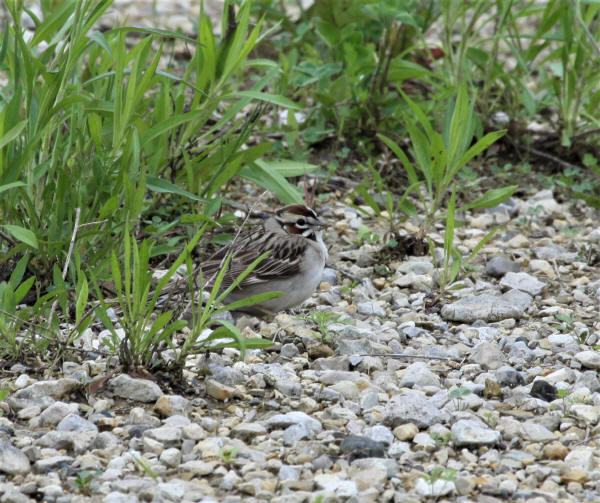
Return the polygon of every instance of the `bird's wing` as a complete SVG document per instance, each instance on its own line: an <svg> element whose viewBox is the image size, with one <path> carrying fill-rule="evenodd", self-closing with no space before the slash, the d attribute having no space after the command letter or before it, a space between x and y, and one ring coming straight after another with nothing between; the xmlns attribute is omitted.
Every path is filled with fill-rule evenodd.
<svg viewBox="0 0 600 503"><path fill-rule="evenodd" d="M265 252L270 252L240 284L240 288L254 284L262 283L275 279L283 279L297 274L300 270L302 258L309 244L305 237L288 235L260 230L252 232L238 238L234 245L236 251L233 255L221 287L226 288L231 285L240 274L245 271L250 264ZM205 280L212 283L221 268L225 258L232 251L230 246L220 250L201 266Z"/></svg>

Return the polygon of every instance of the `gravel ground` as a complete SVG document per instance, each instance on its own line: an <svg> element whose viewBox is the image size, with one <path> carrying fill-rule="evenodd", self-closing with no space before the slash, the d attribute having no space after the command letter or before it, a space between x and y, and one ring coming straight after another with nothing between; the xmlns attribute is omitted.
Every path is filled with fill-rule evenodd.
<svg viewBox="0 0 600 503"><path fill-rule="evenodd" d="M287 502L340 501L361 502L420 501L431 495L443 501L600 501L600 470L596 453L600 406L598 305L600 298L600 274L585 262L582 251L600 248L599 214L579 205L560 205L547 190L525 200L514 199L488 212L466 215L467 226L457 231L457 245L465 252L472 249L489 227L505 223L508 227L487 244L475 261L476 268L437 310L425 308L436 274L430 257L414 257L389 263L390 275L379 278L377 246L354 244L360 225L382 230L385 224L335 200L323 202L319 212L335 223L327 236L334 265L364 279L357 285L328 268L319 291L303 305L303 312L326 311L340 316L328 323L325 340L316 335L314 324L285 312L268 321L242 317L236 321L249 336L259 334L277 342L271 351L250 351L242 362L234 349L190 360L184 376L190 389L186 396L165 394L155 382L123 375L114 376L97 394L86 394L82 385L105 371L103 358L63 365L63 374L49 381L31 377L24 365L14 365L0 383L12 393L0 406L0 502L156 501ZM198 376L197 371L208 367L210 376ZM407 222L403 230L415 231Z"/></svg>

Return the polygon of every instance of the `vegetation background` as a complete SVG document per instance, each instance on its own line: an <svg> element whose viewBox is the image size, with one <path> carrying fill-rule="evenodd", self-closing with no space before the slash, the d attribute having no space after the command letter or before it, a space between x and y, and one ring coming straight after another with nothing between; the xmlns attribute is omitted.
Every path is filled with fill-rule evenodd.
<svg viewBox="0 0 600 503"><path fill-rule="evenodd" d="M268 341L246 339L224 319L208 341L199 336L220 310L219 281L187 322L165 297L176 295L167 285L183 277L182 304L192 304L199 282L192 265L198 241L204 250L230 239L234 210L243 209L264 189L273 195L275 204L303 201L305 190L327 199L341 176L353 182L343 195L363 210L385 217L390 231L380 237L363 228L359 239L382 241L392 249L399 247L398 222L411 217L420 228L415 238L434 254L436 244L427 240L431 228L444 228L439 277L439 293L450 287L494 230L466 257L453 247L453 232L461 211L498 205L516 192L552 188L560 199L579 199L599 208L600 4L580 0L514 1L319 0L311 4L278 0L224 1L221 20L215 22L201 10L191 33L102 24L113 0L44 0L29 3L5 0L0 57L0 361L35 359L56 363L69 356L92 323L101 323L112 333L102 346L126 367L158 368L161 347L176 349L175 371L191 352L199 352L215 341L242 349L265 346ZM186 325L193 334L177 346L174 336ZM167 268L158 281L152 271Z"/></svg>

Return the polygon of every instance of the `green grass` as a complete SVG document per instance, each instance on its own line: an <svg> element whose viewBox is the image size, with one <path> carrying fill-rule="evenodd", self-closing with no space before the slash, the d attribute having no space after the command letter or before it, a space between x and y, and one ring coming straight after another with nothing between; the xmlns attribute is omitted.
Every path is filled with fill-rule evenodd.
<svg viewBox="0 0 600 503"><path fill-rule="evenodd" d="M374 0L320 1L290 20L278 0L224 1L220 37L201 9L193 38L174 31L116 26L104 33L96 29L112 0L40 0L40 19L16 0L5 1L8 16L0 44L0 146L0 357L8 359L51 353L58 358L90 324L94 310L99 313L113 302L106 285L112 283L128 345L127 355L108 316L103 321L112 333L111 347L128 366L149 366L183 326L174 311L156 312L161 287L151 284L151 271L157 263L186 265L191 278L190 248L202 232L232 223L236 192L244 180L266 190L283 203L301 202L304 194L291 180L315 171L319 176L347 175L360 179L355 197L385 219L392 234L402 219L414 219L425 233L440 221L445 225L441 289L450 285L491 234L466 258L454 248L455 213L496 205L515 192L517 185L540 183L599 207L598 128L600 124L600 6L593 2L484 0L477 2ZM208 303L196 309L184 348L178 348L178 366L189 353L207 348L200 334L220 308L221 292L214 290ZM214 338L244 350L248 345L233 328L222 324ZM500 165L486 162L486 151L490 146L510 158ZM550 176L539 150L547 146L558 167ZM482 181L509 179L510 186L484 191ZM31 34L20 24L27 12L36 28ZM188 60L175 59L176 46L186 44ZM544 125L545 133L534 136L528 126L537 121ZM62 337L56 337L60 325L69 327ZM498 125L496 112L502 112L507 120ZM321 166L307 162L326 158Z"/></svg>

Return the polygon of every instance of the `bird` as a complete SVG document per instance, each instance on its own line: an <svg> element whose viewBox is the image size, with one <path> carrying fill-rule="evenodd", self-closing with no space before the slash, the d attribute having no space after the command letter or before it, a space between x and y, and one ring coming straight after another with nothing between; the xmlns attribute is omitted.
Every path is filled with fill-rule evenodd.
<svg viewBox="0 0 600 503"><path fill-rule="evenodd" d="M257 304L240 308L239 310L254 315L274 314L299 305L313 293L319 284L329 254L323 241L322 232L329 224L322 220L312 208L301 204L291 204L280 208L270 214L262 213L255 215L264 220L262 224L241 234L228 245L222 248L201 265L202 274L210 285L224 264L226 257L231 253L231 259L221 285L221 290L228 288L251 263L265 252L270 252L241 282L225 299L226 304L255 295L270 292L283 292L282 296L266 300Z"/></svg>

